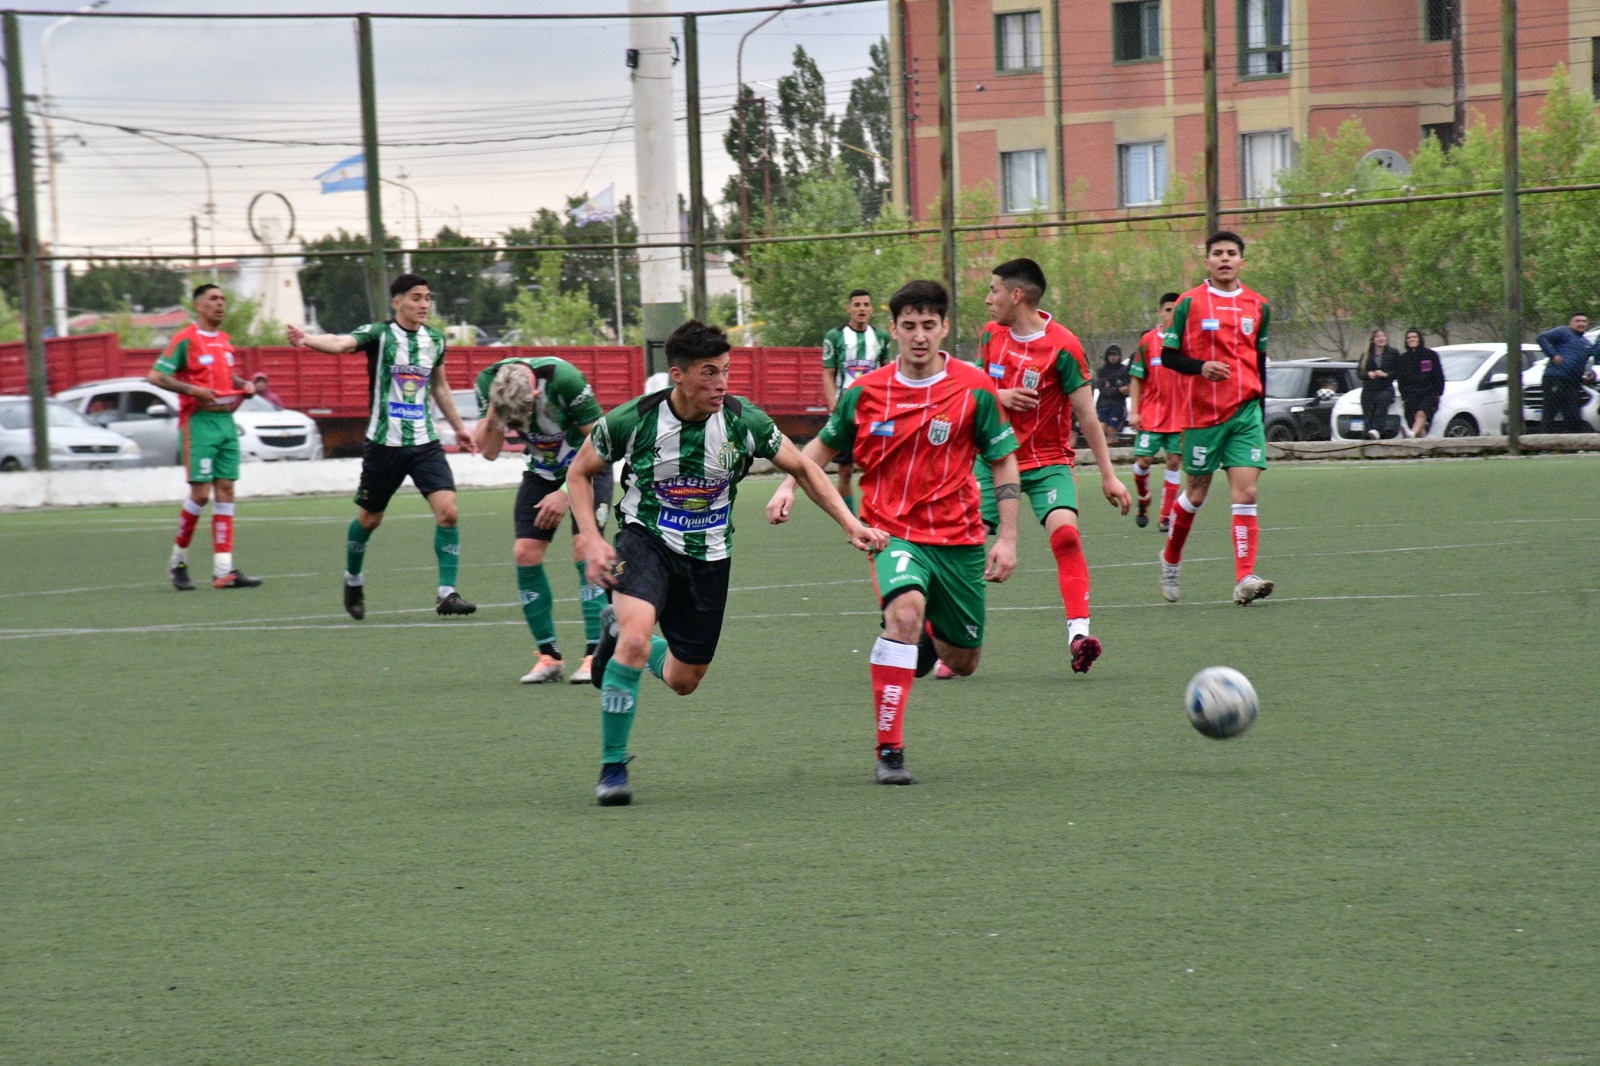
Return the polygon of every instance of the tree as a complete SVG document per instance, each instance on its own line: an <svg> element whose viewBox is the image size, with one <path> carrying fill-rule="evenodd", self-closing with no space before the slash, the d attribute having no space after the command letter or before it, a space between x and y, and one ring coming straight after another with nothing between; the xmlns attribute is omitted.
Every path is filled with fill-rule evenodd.
<svg viewBox="0 0 1600 1066"><path fill-rule="evenodd" d="M0 343L10 343L24 340L24 332L20 314L13 306L2 287L0 287Z"/></svg>
<svg viewBox="0 0 1600 1066"><path fill-rule="evenodd" d="M324 328L337 332L346 332L368 322L385 319L389 312L388 305L372 308L368 280L369 256L317 256L318 252L347 251L366 251L371 247L365 235L348 233L341 228L335 233L302 244L307 262L300 275L302 290L308 302L315 307L317 317ZM389 279L399 274L399 254L387 254L384 291ZM391 236L386 239L386 249L399 249L398 238Z"/></svg>
<svg viewBox="0 0 1600 1066"><path fill-rule="evenodd" d="M498 258L498 251L491 241L471 238L445 225L431 241L422 241L413 260L413 271L428 279L438 314L451 323L462 321L491 329L503 329L511 286L499 284L489 272ZM483 251L446 251L430 252L427 248L477 248Z"/></svg>
<svg viewBox="0 0 1600 1066"><path fill-rule="evenodd" d="M521 343L588 345L607 341L596 307L582 291L562 292L563 261L559 253L544 253L534 283L516 296L509 309L509 324L522 332Z"/></svg>
<svg viewBox="0 0 1600 1066"><path fill-rule="evenodd" d="M833 148L836 137L836 120L828 113L825 81L818 67L802 46L797 46L793 56L794 72L778 79L778 118L784 132L782 147L783 166L789 174L798 176L817 170L833 159Z"/></svg>
<svg viewBox="0 0 1600 1066"><path fill-rule="evenodd" d="M886 39L873 44L869 50L871 66L868 76L853 79L846 112L838 128L841 161L856 182L864 220L871 221L881 212L886 188L891 178L892 134L889 107L889 87L888 44Z"/></svg>
<svg viewBox="0 0 1600 1066"><path fill-rule="evenodd" d="M622 296L624 309L639 307L639 282L633 253L615 256L609 251L520 252L508 250L503 257L511 266L511 282L518 289L538 284L543 260L553 256L561 261L560 292L583 293L607 324L613 327L616 321L616 264L622 267ZM612 244L612 223L597 221L579 225L568 212L586 202L588 195L569 197L566 211L559 213L542 207L526 227L514 227L504 233L505 244ZM639 235L631 198L624 198L617 208L616 233L618 244L636 241ZM637 316L625 314L625 321Z"/></svg>
<svg viewBox="0 0 1600 1066"><path fill-rule="evenodd" d="M83 274L76 276L69 273L67 281L67 300L70 308L111 313L121 308L151 310L170 308L180 304L185 294L183 275L164 266L130 264L113 262L91 263Z"/></svg>
<svg viewBox="0 0 1600 1066"><path fill-rule="evenodd" d="M735 166L735 171L724 187L723 202L729 206L727 232L742 236L763 234L768 227L768 205L780 206L786 202L788 178L773 149L772 123L767 100L756 96L747 85L740 89L739 99L724 138L724 147Z"/></svg>

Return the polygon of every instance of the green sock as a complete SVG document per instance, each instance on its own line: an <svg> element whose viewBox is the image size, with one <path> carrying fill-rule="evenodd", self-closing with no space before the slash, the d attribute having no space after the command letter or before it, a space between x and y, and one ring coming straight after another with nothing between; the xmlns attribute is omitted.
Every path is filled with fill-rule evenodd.
<svg viewBox="0 0 1600 1066"><path fill-rule="evenodd" d="M460 535L458 527L435 526L434 547L438 564L439 578L439 585L452 587L456 585L460 554Z"/></svg>
<svg viewBox="0 0 1600 1066"><path fill-rule="evenodd" d="M542 564L531 566L516 566L516 576L522 612L535 642L542 646L553 643L555 638L551 589Z"/></svg>
<svg viewBox="0 0 1600 1066"><path fill-rule="evenodd" d="M579 562L575 564L580 581L580 602L584 625L586 641L591 647L599 641L601 635L600 615L606 604L606 593L604 587L588 584L586 578L586 563Z"/></svg>
<svg viewBox="0 0 1600 1066"><path fill-rule="evenodd" d="M666 641L661 636L653 636L647 666L650 673L658 679L664 680L663 672L669 648Z"/></svg>
<svg viewBox="0 0 1600 1066"><path fill-rule="evenodd" d="M362 526L359 521L353 519L347 532L347 557L346 572L352 575L360 575L364 564L366 545L373 531Z"/></svg>
<svg viewBox="0 0 1600 1066"><path fill-rule="evenodd" d="M852 493L843 497L845 504L852 515L858 515L855 496Z"/></svg>
<svg viewBox="0 0 1600 1066"><path fill-rule="evenodd" d="M606 664L601 695L602 721L602 763L614 763L627 761L627 746L635 714L641 671L637 668L626 666L613 659Z"/></svg>

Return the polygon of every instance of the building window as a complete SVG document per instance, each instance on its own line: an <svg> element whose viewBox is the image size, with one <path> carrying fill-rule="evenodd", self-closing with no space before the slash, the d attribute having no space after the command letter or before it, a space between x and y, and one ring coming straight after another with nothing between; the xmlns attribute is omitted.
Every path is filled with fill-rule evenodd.
<svg viewBox="0 0 1600 1066"><path fill-rule="evenodd" d="M1000 14L996 18L996 35L997 69L1001 71L1026 71L1042 69L1042 17L1039 11Z"/></svg>
<svg viewBox="0 0 1600 1066"><path fill-rule="evenodd" d="M1292 166L1292 142L1290 132L1285 130L1244 134L1241 140L1242 182L1243 196L1256 205L1270 205L1280 203L1279 175Z"/></svg>
<svg viewBox="0 0 1600 1066"><path fill-rule="evenodd" d="M1239 8L1240 46L1240 74L1246 77L1285 75L1289 69L1288 38L1288 0L1240 0Z"/></svg>
<svg viewBox="0 0 1600 1066"><path fill-rule="evenodd" d="M1023 213L1049 207L1048 182L1048 164L1045 150L1000 153L1003 190L1002 210L1007 213Z"/></svg>
<svg viewBox="0 0 1600 1066"><path fill-rule="evenodd" d="M1129 62L1161 58L1160 9L1159 0L1138 0L1138 2L1113 3L1112 7L1113 21L1113 57L1115 62Z"/></svg>
<svg viewBox="0 0 1600 1066"><path fill-rule="evenodd" d="M1424 0L1425 40L1429 42L1442 42L1451 40L1453 24L1453 0Z"/></svg>
<svg viewBox="0 0 1600 1066"><path fill-rule="evenodd" d="M1119 169L1119 198L1121 206L1134 206L1160 203L1167 191L1166 147L1163 141L1119 145L1118 151Z"/></svg>
<svg viewBox="0 0 1600 1066"><path fill-rule="evenodd" d="M1421 131L1424 142L1430 138L1437 140L1442 148L1447 151L1456 147L1455 126L1453 122L1422 124Z"/></svg>

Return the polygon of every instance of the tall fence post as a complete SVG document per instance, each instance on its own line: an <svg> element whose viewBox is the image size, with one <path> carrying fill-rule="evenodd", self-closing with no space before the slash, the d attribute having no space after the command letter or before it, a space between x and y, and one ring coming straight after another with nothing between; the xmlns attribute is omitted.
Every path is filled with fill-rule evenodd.
<svg viewBox="0 0 1600 1066"><path fill-rule="evenodd" d="M386 318L389 306L385 246L386 240L382 216L378 126L376 103L372 23L370 14L359 14L357 18L361 116L368 223L371 246L368 286L374 319Z"/></svg>
<svg viewBox="0 0 1600 1066"><path fill-rule="evenodd" d="M37 470L50 470L50 459L47 405L48 388L38 256L38 230L30 122L26 109L18 17L13 10L4 13L4 44L17 208L17 226L21 257L21 289L27 353L29 389L34 436L34 463Z"/></svg>
<svg viewBox="0 0 1600 1066"><path fill-rule="evenodd" d="M705 259L705 228L703 182L701 103L699 76L698 28L696 14L685 14L684 19L684 58L686 86L689 198L688 208L692 287L692 316L702 321L709 320L709 313Z"/></svg>
<svg viewBox="0 0 1600 1066"><path fill-rule="evenodd" d="M953 41L951 0L938 0L938 51L940 126L940 239L943 281L950 294L949 345L954 350L959 341L958 302L958 272L955 228L954 122L953 95L954 47Z"/></svg>
<svg viewBox="0 0 1600 1066"><path fill-rule="evenodd" d="M1202 0L1202 45L1203 59L1205 148L1204 169L1206 228L1207 237L1220 229L1218 94L1218 79L1215 0Z"/></svg>
<svg viewBox="0 0 1600 1066"><path fill-rule="evenodd" d="M1519 192L1520 184L1518 112L1517 17L1517 0L1501 0L1501 93L1503 143L1504 303L1508 385L1507 423L1509 452L1520 454L1520 439L1523 429L1523 397L1521 363L1522 311L1522 277ZM1545 415L1548 415L1549 387L1545 388Z"/></svg>

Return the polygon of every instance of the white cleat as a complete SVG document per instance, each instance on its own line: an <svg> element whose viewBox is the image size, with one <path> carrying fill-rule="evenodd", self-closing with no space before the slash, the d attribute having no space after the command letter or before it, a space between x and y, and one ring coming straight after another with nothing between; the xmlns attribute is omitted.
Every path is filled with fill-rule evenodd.
<svg viewBox="0 0 1600 1066"><path fill-rule="evenodd" d="M532 671L520 678L521 684L538 684L550 682L558 682L562 680L564 665L562 660L541 654Z"/></svg>
<svg viewBox="0 0 1600 1066"><path fill-rule="evenodd" d="M1159 584L1161 593L1168 602L1177 603L1180 597L1179 577L1182 564L1170 564L1164 559L1164 550L1157 556L1160 569Z"/></svg>
<svg viewBox="0 0 1600 1066"><path fill-rule="evenodd" d="M1242 579L1235 587L1233 600L1236 604L1242 606L1247 606L1256 601L1268 597L1273 591L1275 586L1273 582L1251 574Z"/></svg>
<svg viewBox="0 0 1600 1066"><path fill-rule="evenodd" d="M585 655L575 672L567 678L570 684L592 684L593 655Z"/></svg>

